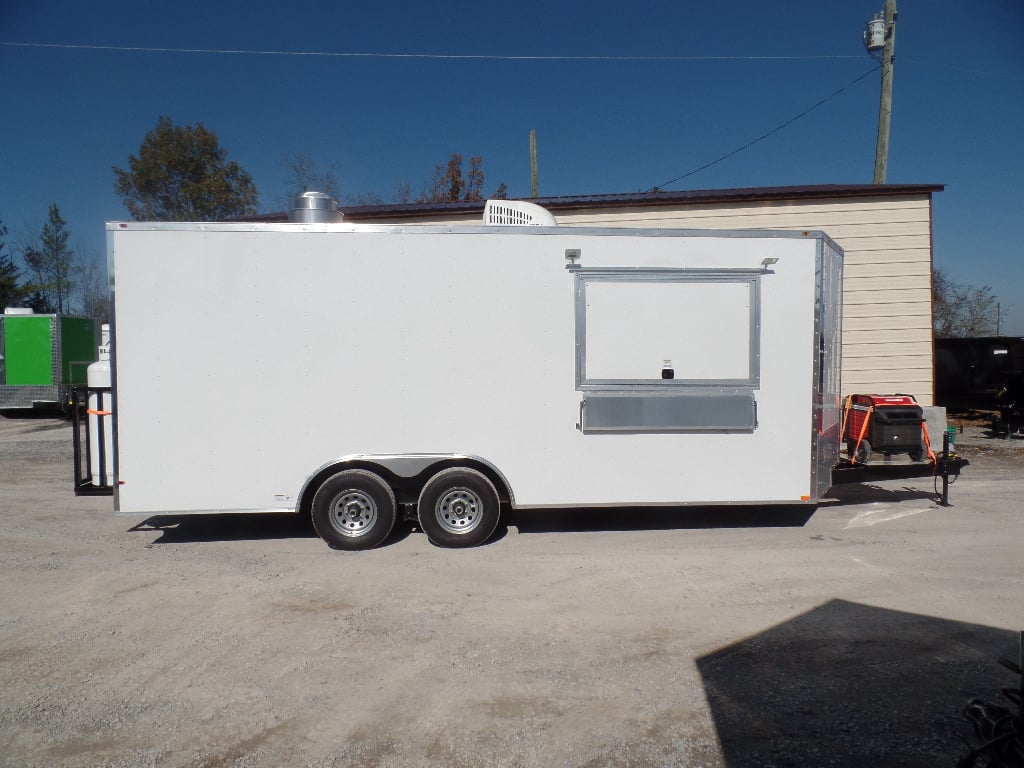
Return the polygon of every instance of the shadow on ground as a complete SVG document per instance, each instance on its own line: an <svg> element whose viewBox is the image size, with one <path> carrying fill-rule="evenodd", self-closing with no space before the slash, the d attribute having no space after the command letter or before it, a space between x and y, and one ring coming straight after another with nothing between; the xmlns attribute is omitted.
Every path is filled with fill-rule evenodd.
<svg viewBox="0 0 1024 768"><path fill-rule="evenodd" d="M160 536L154 540L153 544L188 543L199 543L221 541L250 541L301 538L319 538L308 515L256 513L234 513L230 514L169 515L152 517L130 528L131 532L151 534L158 531ZM399 521L383 546L391 545L407 538L414 529L413 525L406 521Z"/></svg>
<svg viewBox="0 0 1024 768"><path fill-rule="evenodd" d="M800 527L806 524L815 511L812 505L782 506L648 507L539 509L510 511L505 517L506 524L516 527L520 533L668 530L761 527Z"/></svg>
<svg viewBox="0 0 1024 768"><path fill-rule="evenodd" d="M0 417L13 421L54 421L59 426L67 422L58 409L30 408L20 408L18 409L0 409Z"/></svg>
<svg viewBox="0 0 1024 768"><path fill-rule="evenodd" d="M877 503L893 503L929 501L937 504L941 494L941 477L936 480L926 478L920 485L895 488L887 488L869 483L838 485L829 490L828 498L821 501L820 506L840 506ZM951 489L951 501L955 495Z"/></svg>
<svg viewBox="0 0 1024 768"><path fill-rule="evenodd" d="M708 506L587 508L508 510L503 513L501 523L487 544L492 544L504 538L510 526L522 534L707 529L804 527L816 511L815 505L763 505L759 506L719 505ZM307 516L288 514L236 514L153 517L130 529L135 532L160 531L162 536L153 543L168 543L276 539L317 536ZM924 487L885 488L870 484L849 484L835 487L819 506L826 507L878 503L937 501L936 493L927 489L928 479ZM413 520L398 521L384 547L403 540L418 529Z"/></svg>
<svg viewBox="0 0 1024 768"><path fill-rule="evenodd" d="M131 528L131 532L159 532L160 536L153 543L188 543L222 541L279 539L310 537L317 536L308 517L290 514L205 514L185 516L163 516L153 517Z"/></svg>
<svg viewBox="0 0 1024 768"><path fill-rule="evenodd" d="M869 766L951 766L970 749L963 739L978 743L961 712L971 697L997 701L1000 688L1016 683L1012 674L998 664L998 657L1016 658L1019 635L1015 632L834 600L803 615L697 660L719 737L725 763L732 768L751 766L835 766L846 768Z"/></svg>
<svg viewBox="0 0 1024 768"><path fill-rule="evenodd" d="M568 509L513 511L506 513L487 544L493 544L507 536L509 526L515 526L520 533L650 530L713 528L804 526L814 512L813 506L794 507L718 507L590 509ZM139 533L160 533L154 544L299 538L317 537L308 516L289 514L235 514L171 515L151 517L128 530ZM398 522L384 546L394 545L419 530L413 521L404 520Z"/></svg>

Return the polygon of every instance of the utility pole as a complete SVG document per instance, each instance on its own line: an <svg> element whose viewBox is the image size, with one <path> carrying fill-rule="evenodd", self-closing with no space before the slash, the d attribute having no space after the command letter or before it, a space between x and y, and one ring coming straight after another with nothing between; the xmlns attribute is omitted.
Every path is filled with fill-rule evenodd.
<svg viewBox="0 0 1024 768"><path fill-rule="evenodd" d="M886 0L884 11L884 45L881 64L881 82L876 149L873 184L884 184L886 180L892 101L893 73L896 23L896 0Z"/></svg>
<svg viewBox="0 0 1024 768"><path fill-rule="evenodd" d="M536 131L532 129L529 134L530 140L530 153L531 175L531 196L534 198L538 197L538 175L537 160Z"/></svg>

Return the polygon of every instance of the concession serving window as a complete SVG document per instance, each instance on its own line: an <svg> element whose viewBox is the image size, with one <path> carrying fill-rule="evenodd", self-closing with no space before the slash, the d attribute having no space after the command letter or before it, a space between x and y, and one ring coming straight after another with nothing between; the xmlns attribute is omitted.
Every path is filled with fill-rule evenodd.
<svg viewBox="0 0 1024 768"><path fill-rule="evenodd" d="M753 392L759 387L760 357L760 280L764 270L635 269L579 269L574 272L575 290L576 389L584 393L580 424L583 432L752 431L756 426L756 403Z"/></svg>

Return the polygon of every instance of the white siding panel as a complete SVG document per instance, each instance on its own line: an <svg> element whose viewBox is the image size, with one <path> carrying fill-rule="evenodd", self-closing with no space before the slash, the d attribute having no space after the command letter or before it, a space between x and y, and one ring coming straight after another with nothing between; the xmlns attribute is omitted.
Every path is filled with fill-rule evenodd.
<svg viewBox="0 0 1024 768"><path fill-rule="evenodd" d="M876 361L884 361L887 365L892 361L885 358L899 357L906 358L917 356L931 357L930 351L931 343L930 339L923 341L891 341L891 335L889 340L873 342L859 341L847 344L844 350L844 357L848 354L850 358L870 358Z"/></svg>
<svg viewBox="0 0 1024 768"><path fill-rule="evenodd" d="M921 316L931 318L931 304L929 300L913 302L892 302L885 305L884 311L880 311L877 305L871 302L857 303L844 302L843 315L846 322L854 318L858 319L883 320L890 317L894 318L902 316Z"/></svg>
<svg viewBox="0 0 1024 768"><path fill-rule="evenodd" d="M574 217L569 221L559 216L559 223L577 226L614 226L699 228L716 229L767 229L788 230L817 229L827 223L831 231L841 233L845 230L856 235L859 227L869 226L879 230L886 235L912 235L921 233L921 221L916 218L895 218L879 221L869 221L853 212L829 215L810 216L796 211L783 213L760 210L738 214L722 212L712 215L667 216L663 215L628 215L612 218L602 217L598 219L592 218Z"/></svg>
<svg viewBox="0 0 1024 768"><path fill-rule="evenodd" d="M878 328L854 327L851 321L844 321L842 328L845 339L854 332L858 347L870 347L876 344L890 344L896 330L898 336L905 343L921 344L930 349L932 342L932 331L929 323L923 326L914 320L912 328L901 325L898 321L907 321L906 317L898 318L871 318L867 320L876 320L883 326ZM854 347L848 343L846 354L854 354Z"/></svg>
<svg viewBox="0 0 1024 768"><path fill-rule="evenodd" d="M844 247L857 252L903 250L908 249L919 249L926 250L930 249L930 237L926 234L918 234L877 238L873 236L866 230L863 234L852 236L845 236L841 243ZM840 242L839 238L833 238Z"/></svg>
<svg viewBox="0 0 1024 768"><path fill-rule="evenodd" d="M842 329L847 347L853 343L878 343L882 341L890 341L894 338L903 339L907 333L912 332L930 336L931 332L930 315L878 315L867 317L850 317L844 318ZM888 335L879 341L877 335L881 333Z"/></svg>
<svg viewBox="0 0 1024 768"><path fill-rule="evenodd" d="M888 311L888 307L884 307L880 305L898 304L910 302L922 302L930 305L930 290L922 289L914 290L852 290L844 291L844 306L856 304L865 304L878 305L877 311L883 314Z"/></svg>
<svg viewBox="0 0 1024 768"><path fill-rule="evenodd" d="M896 221L894 222L878 222L868 225L864 223L841 224L829 223L828 234L839 242L844 238L861 238L869 236L864 227L870 227L870 237L874 238L905 237L928 237L928 222L912 222Z"/></svg>
<svg viewBox="0 0 1024 768"><path fill-rule="evenodd" d="M866 265L880 265L910 263L920 264L929 262L929 248L925 246L920 248L896 250L867 250L850 247L845 250L845 264Z"/></svg>
<svg viewBox="0 0 1024 768"><path fill-rule="evenodd" d="M916 199L879 198L872 201L861 199L846 201L796 201L753 203L699 204L682 206L675 208L662 207L638 208L628 207L581 211L577 213L560 212L556 215L560 224L607 226L696 226L690 222L702 221L715 222L715 228L724 229L762 227L781 229L817 228L816 222L827 222L836 226L859 222L868 226L889 222L928 221L930 208L927 195Z"/></svg>
<svg viewBox="0 0 1024 768"><path fill-rule="evenodd" d="M851 293L862 291L869 291L874 292L887 291L922 290L931 291L931 278L929 273L922 274L918 273L893 276L852 276L848 279L844 279L844 292Z"/></svg>
<svg viewBox="0 0 1024 768"><path fill-rule="evenodd" d="M879 372L859 372L855 375L844 373L842 387L845 394L891 394L898 393L914 395L918 402L924 406L931 405L931 398L920 394L928 391L932 385L930 371L924 376L915 379L912 372L901 372L897 375L891 377L888 371Z"/></svg>
<svg viewBox="0 0 1024 768"><path fill-rule="evenodd" d="M914 395L920 405L932 405L932 399L928 392L932 385L931 368L926 369L885 369L854 371L848 371L844 369L842 387L844 394L857 393L901 393Z"/></svg>
<svg viewBox="0 0 1024 768"><path fill-rule="evenodd" d="M910 261L896 261L867 263L846 259L844 266L844 276L845 280L873 278L912 277L918 278L922 276L920 260ZM930 278L926 273L925 277Z"/></svg>
<svg viewBox="0 0 1024 768"><path fill-rule="evenodd" d="M930 370L931 364L931 355L912 355L910 356L898 356L887 359L895 368L917 370ZM881 358L869 357L844 356L843 364L845 371L876 371L881 367L877 364Z"/></svg>

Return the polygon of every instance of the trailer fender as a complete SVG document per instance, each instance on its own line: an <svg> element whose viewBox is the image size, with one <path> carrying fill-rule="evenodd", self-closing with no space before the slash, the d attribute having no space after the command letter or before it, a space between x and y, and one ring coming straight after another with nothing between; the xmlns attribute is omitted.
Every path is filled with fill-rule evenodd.
<svg viewBox="0 0 1024 768"><path fill-rule="evenodd" d="M390 484L399 505L416 505L423 488L432 477L445 469L462 467L476 470L482 474L493 484L501 504L515 507L514 493L506 477L494 464L481 457L464 454L355 454L337 458L325 463L308 476L298 496L295 512L306 514L311 512L313 498L320 486L336 473L352 469L358 469L374 473Z"/></svg>

